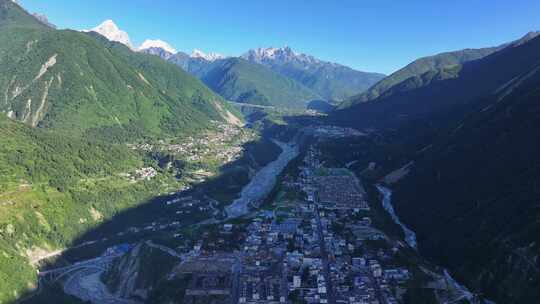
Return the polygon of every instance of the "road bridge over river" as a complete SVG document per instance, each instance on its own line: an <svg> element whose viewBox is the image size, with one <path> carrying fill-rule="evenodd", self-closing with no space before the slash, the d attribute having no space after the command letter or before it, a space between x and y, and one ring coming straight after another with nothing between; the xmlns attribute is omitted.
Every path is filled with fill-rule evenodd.
<svg viewBox="0 0 540 304"><path fill-rule="evenodd" d="M115 253L107 255L101 256L97 258L75 263L75 264L63 267L38 272L39 279L50 283L54 283L67 276L78 271L88 269L95 269L103 271L107 269L114 259L119 257L123 255L123 253Z"/></svg>

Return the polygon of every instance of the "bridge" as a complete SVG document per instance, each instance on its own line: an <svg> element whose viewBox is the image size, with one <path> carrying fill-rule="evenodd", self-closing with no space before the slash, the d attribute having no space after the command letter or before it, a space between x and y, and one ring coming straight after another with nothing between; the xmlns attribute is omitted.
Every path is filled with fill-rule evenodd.
<svg viewBox="0 0 540 304"><path fill-rule="evenodd" d="M227 102L230 104L236 106L243 107L247 107L263 109L275 109L275 107L274 106L270 106L260 105L255 104L241 103L230 101Z"/></svg>
<svg viewBox="0 0 540 304"><path fill-rule="evenodd" d="M91 269L104 271L108 269L114 259L121 257L124 253L115 253L84 261L75 263L75 264L63 267L38 272L39 279L47 282L54 283L65 277L78 271L83 270Z"/></svg>

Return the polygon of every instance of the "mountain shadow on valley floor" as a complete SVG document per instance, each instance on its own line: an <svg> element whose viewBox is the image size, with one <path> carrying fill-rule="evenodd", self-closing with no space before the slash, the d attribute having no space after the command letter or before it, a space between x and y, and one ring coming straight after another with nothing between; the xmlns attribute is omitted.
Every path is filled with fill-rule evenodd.
<svg viewBox="0 0 540 304"><path fill-rule="evenodd" d="M133 208L120 212L74 240L68 250L64 251L59 255L47 261L42 262L39 268L42 274L37 284L38 289L22 294L15 303L85 303L79 299L64 293L62 288L54 274L44 275L48 271L74 265L100 256L112 247L121 251L147 240L152 240L165 244L176 245L175 238L182 238L181 234L186 231L195 224L203 222L210 224L226 219L224 207L232 202L240 193L243 187L249 183L251 174L275 160L281 152L281 148L267 138L271 136L287 142L290 138L291 132L278 127L266 132L265 136L259 140L243 144L243 155L236 160L225 164L219 168L219 174L200 183L189 190L158 196L144 202Z"/></svg>

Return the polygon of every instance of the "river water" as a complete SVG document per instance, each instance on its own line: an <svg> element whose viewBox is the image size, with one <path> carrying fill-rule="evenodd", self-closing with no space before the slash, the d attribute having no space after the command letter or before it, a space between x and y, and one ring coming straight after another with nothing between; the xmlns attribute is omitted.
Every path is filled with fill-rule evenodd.
<svg viewBox="0 0 540 304"><path fill-rule="evenodd" d="M382 204L384 209L389 213L393 221L401 227L404 233L405 237L405 242L411 247L417 250L417 244L416 235L414 231L410 229L404 224L401 221L395 212L392 203L392 190L381 185L376 185L377 189L383 196ZM458 283L450 274L445 268L444 271L444 276L446 281L452 285L454 289L459 291L461 294L458 298L453 300L456 302L461 299L466 299L470 302L473 300L474 296L466 287ZM482 300L487 304L494 304L496 303L486 300Z"/></svg>
<svg viewBox="0 0 540 304"><path fill-rule="evenodd" d="M249 207L251 203L264 199L271 192L277 181L277 177L292 159L299 155L299 151L298 146L294 143L286 143L275 140L272 141L282 149L282 151L278 158L257 172L250 182L241 190L240 198L236 199L232 204L226 207L226 211L229 218L233 218L241 216L249 212Z"/></svg>
<svg viewBox="0 0 540 304"><path fill-rule="evenodd" d="M405 242L411 247L417 250L417 243L416 236L415 232L410 229L404 224L403 224L399 218L396 214L391 201L392 195L392 191L389 189L381 185L376 185L377 189L383 196L382 204L384 209L389 213L393 221L401 227L404 233L405 237Z"/></svg>

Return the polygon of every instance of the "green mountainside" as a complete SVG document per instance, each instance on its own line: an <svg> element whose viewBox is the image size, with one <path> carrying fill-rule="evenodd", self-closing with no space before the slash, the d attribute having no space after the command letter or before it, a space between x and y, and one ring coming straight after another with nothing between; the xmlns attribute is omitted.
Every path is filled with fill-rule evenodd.
<svg viewBox="0 0 540 304"><path fill-rule="evenodd" d="M491 47L493 48L471 49L467 49L458 51L442 53L432 56L421 58L414 61L403 68L382 79L365 92L350 98L341 104L339 108L346 108L358 103L370 101L375 99L393 94L396 86L406 86L405 81L411 82L416 81L426 73L436 73L442 70L456 68L460 65L466 62L476 60L498 51L502 47Z"/></svg>
<svg viewBox="0 0 540 304"><path fill-rule="evenodd" d="M155 55L180 67L184 70L200 79L210 88L225 99L236 102L256 105L275 106L283 108L300 109L305 109L310 101L322 98L308 88L296 81L273 71L268 67L239 58L233 57L211 61L203 58L194 57L182 52L171 54L159 48L151 48L141 51L145 53Z"/></svg>
<svg viewBox="0 0 540 304"><path fill-rule="evenodd" d="M417 88L429 84L431 80L452 77L447 74L460 69L463 64L483 58L503 49L509 46L515 46L525 43L539 35L540 32L530 32L518 40L495 47L475 49L467 49L456 51L443 53L418 59L378 82L365 92L361 94L354 96L343 102L339 107L343 109L364 102L385 98L399 92Z"/></svg>
<svg viewBox="0 0 540 304"><path fill-rule="evenodd" d="M137 205L164 190L163 184L174 185L174 180L161 173L151 181L132 183L122 174L131 173L147 164L143 157L133 152L124 145L112 145L101 142L60 135L46 130L32 128L24 124L10 120L4 116L0 116L0 184L0 282L0 303L6 303L17 298L25 291L36 287L36 270L30 265L45 255L71 245L72 241L83 233L123 210Z"/></svg>
<svg viewBox="0 0 540 304"><path fill-rule="evenodd" d="M328 101L341 101L347 98L358 94L366 90L386 76L382 74L358 71L343 65L320 60L309 55L296 53L289 47L282 48L272 48L251 50L241 56L249 61L263 65L280 74L286 77L294 80L310 89L322 98Z"/></svg>
<svg viewBox="0 0 540 304"><path fill-rule="evenodd" d="M239 58L231 58L217 61L216 61L209 70L202 78L203 82L216 92L225 98L236 102L288 108L305 108L309 101L320 98L311 91L295 81L282 76L261 65L255 64Z"/></svg>
<svg viewBox="0 0 540 304"><path fill-rule="evenodd" d="M452 128L439 132L429 148L415 157L415 165L409 175L397 184L394 196L398 212L418 233L419 243L423 252L437 259L452 269L470 286L483 292L498 303L531 303L539 298L540 271L538 262L540 255L540 210L537 205L540 198L540 166L538 160L540 145L538 140L540 104L540 66L536 66L497 94L478 101L483 107L470 112L465 119L455 123Z"/></svg>
<svg viewBox="0 0 540 304"><path fill-rule="evenodd" d="M184 70L200 79L205 76L214 65L215 61L209 61L203 58L194 58L187 54L182 52L179 52L165 59L179 66Z"/></svg>
<svg viewBox="0 0 540 304"><path fill-rule="evenodd" d="M292 62L282 65L271 66L273 70L278 72L283 75L295 80L312 90L327 100L335 100L340 101L355 95L368 89L378 81L384 78L384 75L377 73L370 73L357 71L345 66L333 64L320 64L306 69L304 65Z"/></svg>
<svg viewBox="0 0 540 304"><path fill-rule="evenodd" d="M321 61L307 55L295 54L288 48L275 50L279 52L285 52L288 58L284 60L261 58L256 57L253 50L238 58L229 58L210 61L203 58L194 58L183 52L172 54L160 48L150 48L141 52L159 56L163 59L176 64L189 73L199 78L216 92L225 98L233 101L261 105L270 105L289 108L305 108L308 101L315 100L342 100L365 90L385 76L381 74L361 72L341 65Z"/></svg>
<svg viewBox="0 0 540 304"><path fill-rule="evenodd" d="M538 223L539 172L537 156L540 151L537 136L540 128L538 102L540 87L540 38L533 35L525 40L510 44L489 56L435 72L428 72L390 95L334 112L330 118L332 122L376 131L383 136L384 149L376 149L382 166L390 164L388 171L396 170L396 162L403 164L415 161L410 173L393 185L396 210L407 225L417 232L421 252L450 269L460 281L498 303L532 303L540 296L536 287L540 283Z"/></svg>
<svg viewBox="0 0 540 304"><path fill-rule="evenodd" d="M33 28L42 29L47 26L41 22L37 19L26 12L17 5L12 2L14 1L4 0L0 2L0 27L6 27Z"/></svg>
<svg viewBox="0 0 540 304"><path fill-rule="evenodd" d="M171 64L159 60L153 56L133 52L118 43L112 43L97 34L82 33L68 30L57 31L28 22L24 11L9 1L3 1L3 23L0 33L0 68L5 72L0 75L0 109L11 117L31 125L70 132L74 134L90 134L104 137L113 134L120 134L124 137L174 135L206 127L210 120L224 121L230 114L223 100L212 92L199 81ZM33 26L19 27L21 23L29 23ZM5 23L12 20L16 22Z"/></svg>
<svg viewBox="0 0 540 304"><path fill-rule="evenodd" d="M237 112L197 79L173 65L153 56L133 52L120 44L110 42L100 35L66 30L54 30L41 23L12 1L0 0L0 113L0 160L0 303L8 303L20 297L25 292L36 288L36 263L43 257L70 246L75 239L119 213L148 201L161 193L177 190L180 186L174 174L161 170L156 160L146 154L129 149L125 143L133 143L143 139L152 140L192 134L213 125L213 121L241 123ZM137 170L150 167L157 168L153 179L135 179Z"/></svg>
<svg viewBox="0 0 540 304"><path fill-rule="evenodd" d="M449 111L452 107L468 103L475 99L491 94L505 86L512 79L530 71L531 67L536 66L539 55L528 51L537 39L529 39L518 43L509 44L501 50L479 60L470 61L460 65L449 66L435 71L429 71L419 76L411 78L394 87L391 94L383 96L368 102L359 103L347 108L342 108L333 113L332 120L336 122L351 124L361 128L371 128L396 127L406 122L427 117L436 112Z"/></svg>
<svg viewBox="0 0 540 304"><path fill-rule="evenodd" d="M330 112L328 117L311 116L290 118L317 124L343 125L365 131L366 136L336 139L329 144L333 160L344 161L370 183L386 182L393 191L392 201L402 221L417 233L419 252L447 269L470 289L500 304L535 303L540 296L540 137L540 38L536 32L501 47L449 52L417 60L334 109L334 104L320 99L341 100L362 91L380 79L383 75L360 72L293 52L289 48L272 50L286 52L282 62L260 62L253 59L231 58L209 61L182 53L166 55L168 59L137 52L94 33L51 29L10 0L0 0L0 205L0 303L11 303L38 289L36 265L45 258L86 241L106 242L112 227L147 223L129 212L145 212L145 218L155 216L154 209L137 208L165 193L175 192L184 184L177 177L184 173L166 169L175 162L179 167L190 164L146 147L163 139L190 135L195 143L193 158L202 150L213 153L203 132L217 121L240 125L239 113L225 101L286 108L253 114L267 117L254 125L284 139L296 132L284 113L298 113L307 108ZM170 301L186 290L186 281L166 279L177 257L148 242L136 246L124 257L116 260L103 277L117 293L122 289L118 281L131 281L134 288L148 288L151 302ZM221 168L220 174L208 180L199 194L218 200L232 200L258 169L276 159L281 149L267 137L223 152L228 157L240 150L241 157ZM409 164L403 175L391 181L383 177L403 164ZM219 166L202 159L197 176L213 176L204 166ZM137 172L144 168L156 174L152 178L140 177ZM222 223L216 220L215 232L222 236ZM202 215L192 214L177 220L185 221ZM175 148L184 148L184 141L174 141ZM228 126L220 125L216 132L225 132ZM224 142L219 133L211 141ZM128 221L109 221L118 216ZM163 208L162 213L178 214Z"/></svg>

